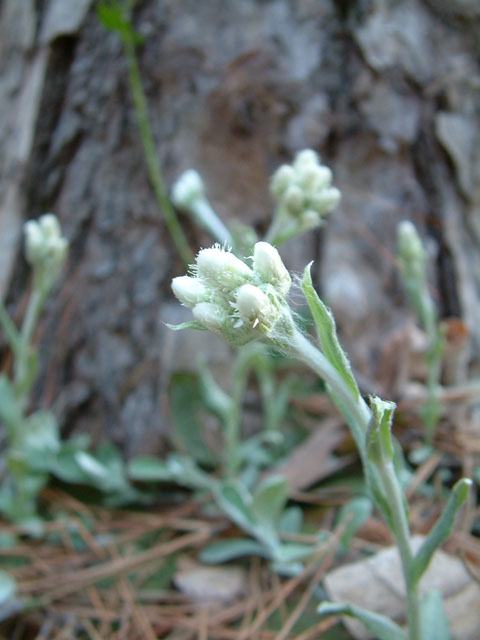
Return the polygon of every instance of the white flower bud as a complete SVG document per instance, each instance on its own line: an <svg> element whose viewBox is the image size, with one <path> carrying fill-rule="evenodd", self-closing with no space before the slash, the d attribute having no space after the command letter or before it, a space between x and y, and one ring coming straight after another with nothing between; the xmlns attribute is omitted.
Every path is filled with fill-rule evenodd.
<svg viewBox="0 0 480 640"><path fill-rule="evenodd" d="M172 188L171 197L173 203L180 208L185 209L190 209L196 200L204 197L205 189L203 181L200 175L197 171L191 169L186 171L185 171L175 183Z"/></svg>
<svg viewBox="0 0 480 640"><path fill-rule="evenodd" d="M304 206L305 200L304 193L300 186L292 185L288 187L284 197L283 201L286 208L290 214L294 216L299 214L302 210Z"/></svg>
<svg viewBox="0 0 480 640"><path fill-rule="evenodd" d="M44 238L60 238L61 234L61 230L60 225L57 218L54 214L48 213L41 216L38 221L42 232L43 232Z"/></svg>
<svg viewBox="0 0 480 640"><path fill-rule="evenodd" d="M327 167L323 165L312 166L308 166L303 170L299 172L299 184L310 192L316 192L330 186L333 176L332 171Z"/></svg>
<svg viewBox="0 0 480 640"><path fill-rule="evenodd" d="M38 263L43 259L44 253L44 243L43 234L39 225L36 221L31 220L25 223L24 227L25 243L25 251L27 260L31 266L32 266Z"/></svg>
<svg viewBox="0 0 480 640"><path fill-rule="evenodd" d="M400 258L406 261L425 261L427 256L421 240L418 234L416 227L409 221L405 220L400 222L397 229L398 245L398 253Z"/></svg>
<svg viewBox="0 0 480 640"><path fill-rule="evenodd" d="M195 320L210 330L215 331L220 331L222 328L225 321L225 315L221 307L215 304L206 302L201 302L195 306L192 311Z"/></svg>
<svg viewBox="0 0 480 640"><path fill-rule="evenodd" d="M51 261L52 265L59 266L63 263L66 257L68 250L68 242L65 238L61 237L54 237L48 241L47 247L48 257Z"/></svg>
<svg viewBox="0 0 480 640"><path fill-rule="evenodd" d="M220 289L222 292L228 292L252 279L253 275L253 271L243 262L230 252L223 249L218 245L211 248L201 250L198 255L196 261L198 277L205 281L205 285Z"/></svg>
<svg viewBox="0 0 480 640"><path fill-rule="evenodd" d="M277 319L278 313L269 300L266 294L259 288L250 284L245 284L239 288L237 292L236 303L241 320L246 324L252 328L258 327L262 330L268 330Z"/></svg>
<svg viewBox="0 0 480 640"><path fill-rule="evenodd" d="M299 152L296 156L293 164L294 168L298 171L310 166L319 164L319 158L318 154L314 151L310 149L306 149Z"/></svg>
<svg viewBox="0 0 480 640"><path fill-rule="evenodd" d="M270 190L273 196L278 199L283 195L288 188L293 182L295 177L295 172L293 168L289 165L282 165L276 170L271 179L270 186Z"/></svg>
<svg viewBox="0 0 480 640"><path fill-rule="evenodd" d="M310 203L313 209L315 209L321 215L331 212L338 204L341 198L341 191L335 187L329 187L320 191L310 198Z"/></svg>
<svg viewBox="0 0 480 640"><path fill-rule="evenodd" d="M188 276L181 276L173 278L171 286L174 294L180 302L182 302L186 307L192 308L196 305L206 300L208 296L207 288L196 278Z"/></svg>
<svg viewBox="0 0 480 640"><path fill-rule="evenodd" d="M282 296L286 296L289 290L291 282L290 275L283 262L276 248L266 242L257 242L254 248L253 263L254 271L264 283L272 284Z"/></svg>
<svg viewBox="0 0 480 640"><path fill-rule="evenodd" d="M319 226L323 223L323 219L321 215L315 210L309 209L302 214L301 219L302 230L305 231L313 229Z"/></svg>

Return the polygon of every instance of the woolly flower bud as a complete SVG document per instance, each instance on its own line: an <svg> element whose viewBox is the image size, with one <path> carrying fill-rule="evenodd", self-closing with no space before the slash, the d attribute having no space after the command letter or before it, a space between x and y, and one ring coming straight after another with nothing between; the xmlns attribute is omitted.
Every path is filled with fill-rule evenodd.
<svg viewBox="0 0 480 640"><path fill-rule="evenodd" d="M295 172L293 168L289 165L282 165L276 170L271 179L270 186L270 190L273 196L278 199L283 195L288 188L293 182L295 177Z"/></svg>
<svg viewBox="0 0 480 640"><path fill-rule="evenodd" d="M340 201L341 197L341 192L335 187L328 187L321 190L313 196L311 198L311 206L321 215L328 213L336 207Z"/></svg>
<svg viewBox="0 0 480 640"><path fill-rule="evenodd" d="M197 171L190 169L183 173L173 186L171 196L173 203L180 208L184 209L188 209L191 207L195 200L204 196L205 190L203 181L200 175Z"/></svg>
<svg viewBox="0 0 480 640"><path fill-rule="evenodd" d="M304 169L309 166L316 165L319 163L319 158L318 154L314 151L310 149L306 149L299 152L296 156L293 165L296 170L300 170Z"/></svg>
<svg viewBox="0 0 480 640"><path fill-rule="evenodd" d="M237 290L236 303L241 320L247 325L254 329L258 327L262 332L267 332L275 322L278 316L278 312L276 308L269 300L267 296L260 288L250 284L245 284Z"/></svg>
<svg viewBox="0 0 480 640"><path fill-rule="evenodd" d="M298 171L298 183L310 192L316 192L330 186L333 176L332 171L327 167L323 165L309 165Z"/></svg>
<svg viewBox="0 0 480 640"><path fill-rule="evenodd" d="M38 221L32 220L24 224L25 244L25 251L27 260L31 266L42 266L52 271L52 276L57 275L53 272L57 272L65 260L68 249L68 243L66 239L61 236L61 229L57 219L53 214L45 214L38 219Z"/></svg>
<svg viewBox="0 0 480 640"><path fill-rule="evenodd" d="M303 190L299 186L295 185L288 186L288 188L284 196L284 203L286 207L290 214L294 216L301 212L304 206L305 199Z"/></svg>
<svg viewBox="0 0 480 640"><path fill-rule="evenodd" d="M398 253L400 258L406 262L413 261L424 261L426 258L426 252L424 248L415 226L409 221L406 220L399 223L397 230L398 244Z"/></svg>
<svg viewBox="0 0 480 640"><path fill-rule="evenodd" d="M32 266L42 260L43 254L44 239L43 234L38 223L34 221L29 221L24 225L25 245L26 259Z"/></svg>
<svg viewBox="0 0 480 640"><path fill-rule="evenodd" d="M220 290L224 292L228 292L245 283L253 277L253 272L246 264L230 252L223 249L218 245L213 246L215 247L201 250L197 256L196 265L198 277L204 281L206 285Z"/></svg>
<svg viewBox="0 0 480 640"><path fill-rule="evenodd" d="M214 331L221 331L225 321L225 314L220 306L212 303L205 302L201 302L195 306L192 311L195 320L208 329Z"/></svg>
<svg viewBox="0 0 480 640"><path fill-rule="evenodd" d="M43 214L39 219L39 224L45 238L52 239L56 238L60 238L61 234L61 229L58 220L55 215L51 214Z"/></svg>
<svg viewBox="0 0 480 640"><path fill-rule="evenodd" d="M181 276L173 279L172 282L172 289L174 294L180 302L182 302L186 307L193 308L198 304L206 300L208 296L207 288L196 278L188 276Z"/></svg>
<svg viewBox="0 0 480 640"><path fill-rule="evenodd" d="M276 248L266 242L257 242L254 248L253 263L254 271L264 283L272 284L282 296L286 296L289 290L291 282L290 275L283 262Z"/></svg>

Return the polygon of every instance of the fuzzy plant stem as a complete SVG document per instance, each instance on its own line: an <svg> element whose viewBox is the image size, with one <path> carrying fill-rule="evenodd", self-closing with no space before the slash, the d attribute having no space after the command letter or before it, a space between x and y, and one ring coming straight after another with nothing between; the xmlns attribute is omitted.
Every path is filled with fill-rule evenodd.
<svg viewBox="0 0 480 640"><path fill-rule="evenodd" d="M315 347L299 330L295 328L292 336L284 349L289 355L302 361L325 381L333 393L336 400L340 402L349 417L349 423L364 465L367 464L365 445L366 434L371 418L371 411L361 396L356 398L348 388L335 367L331 364L324 354Z"/></svg>
<svg viewBox="0 0 480 640"><path fill-rule="evenodd" d="M145 96L142 85L133 41L129 38L122 38L127 62L129 82L141 137L142 144L150 179L158 205L163 212L166 225L176 248L183 262L187 265L193 262L193 256L184 233L168 196L159 163L150 124Z"/></svg>
<svg viewBox="0 0 480 640"><path fill-rule="evenodd" d="M197 222L204 227L213 238L223 246L233 246L233 240L229 231L225 225L220 219L210 204L204 197L196 201L191 210Z"/></svg>
<svg viewBox="0 0 480 640"><path fill-rule="evenodd" d="M232 401L231 408L226 420L225 427L225 468L226 476L230 478L235 478L238 467L238 449L241 432L241 422L242 404L247 383L250 367L250 355L248 349L244 351L237 351L233 374L233 386L231 396Z"/></svg>
<svg viewBox="0 0 480 640"><path fill-rule="evenodd" d="M33 289L30 297L20 333L18 348L15 359L14 384L15 391L17 398L23 407L25 405L27 396L29 391L27 382L28 378L29 358L29 353L33 336L34 330L46 298L45 292L43 286L39 284L36 277L34 277Z"/></svg>
<svg viewBox="0 0 480 640"><path fill-rule="evenodd" d="M385 459L383 451L381 463L378 467L384 491L390 507L393 524L393 532L400 557L405 586L407 609L409 640L421 640L420 619L420 599L418 583L411 580L411 570L413 563L413 554L410 541L410 532L401 488L393 466L393 462Z"/></svg>
<svg viewBox="0 0 480 640"><path fill-rule="evenodd" d="M365 440L367 431L371 418L371 411L362 398L355 398L336 370L327 359L299 330L295 329L289 345L289 354L304 362L326 382L333 393L335 398L339 400L350 420L350 425L360 453L364 467L371 463L367 460ZM384 453L378 467L384 492L391 510L393 530L400 556L406 591L409 640L421 640L420 634L419 595L417 584L413 584L410 578L413 555L410 542L410 533L403 499L402 490L395 472L392 461L387 460Z"/></svg>

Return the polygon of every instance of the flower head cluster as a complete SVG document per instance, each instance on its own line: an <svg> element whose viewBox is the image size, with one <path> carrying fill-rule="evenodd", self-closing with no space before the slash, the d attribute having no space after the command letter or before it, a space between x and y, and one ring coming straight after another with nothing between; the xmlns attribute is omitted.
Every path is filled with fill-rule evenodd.
<svg viewBox="0 0 480 640"><path fill-rule="evenodd" d="M25 243L25 252L26 258L31 267L40 275L47 288L53 286L58 277L67 255L68 249L68 242L62 234L59 222L55 215L51 214L44 214L38 220L31 220L25 223L24 227Z"/></svg>
<svg viewBox="0 0 480 640"><path fill-rule="evenodd" d="M400 266L405 278L415 280L419 283L426 279L426 270L427 254L416 228L412 222L405 220L400 222L397 228L398 247L397 254Z"/></svg>
<svg viewBox="0 0 480 640"><path fill-rule="evenodd" d="M273 336L279 322L288 318L288 308L285 301L291 284L291 278L276 249L265 241L255 244L251 267L227 250L218 245L200 251L192 268L192 275L173 278L172 289L176 297L186 306L192 309L195 320L206 328L219 333L232 344L238 346L257 339Z"/></svg>
<svg viewBox="0 0 480 640"><path fill-rule="evenodd" d="M303 230L319 226L323 221L323 217L334 209L340 201L340 191L336 188L331 186L332 178L332 172L327 166L320 164L318 156L314 150L306 149L297 154L292 165L281 165L272 176L270 187L271 193L280 206L292 219L296 219Z"/></svg>

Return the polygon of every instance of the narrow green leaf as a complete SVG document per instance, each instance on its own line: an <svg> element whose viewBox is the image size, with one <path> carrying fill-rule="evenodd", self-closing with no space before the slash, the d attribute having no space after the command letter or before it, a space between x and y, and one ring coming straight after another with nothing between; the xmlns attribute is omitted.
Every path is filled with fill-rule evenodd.
<svg viewBox="0 0 480 640"><path fill-rule="evenodd" d="M300 534L303 523L303 511L301 507L297 505L294 505L284 510L278 524L278 532L282 534Z"/></svg>
<svg viewBox="0 0 480 640"><path fill-rule="evenodd" d="M251 505L252 499L246 488L238 482L226 481L219 488L217 492L217 502L224 512L239 526L247 532L255 534L256 530L256 522L251 509Z"/></svg>
<svg viewBox="0 0 480 640"><path fill-rule="evenodd" d="M375 464L382 464L386 461L392 461L394 453L391 435L391 428L394 410L396 406L393 402L383 400L377 397L370 397L370 403L372 414L367 433L366 443L368 458Z"/></svg>
<svg viewBox="0 0 480 640"><path fill-rule="evenodd" d="M2 301L0 299L0 325L3 329L5 336L10 347L14 353L18 353L20 346L20 335L16 327L10 317Z"/></svg>
<svg viewBox="0 0 480 640"><path fill-rule="evenodd" d="M306 561L306 560L311 557L316 550L316 546L311 544L295 543L283 543L277 550L274 560L280 564L287 564Z"/></svg>
<svg viewBox="0 0 480 640"><path fill-rule="evenodd" d="M185 329L192 329L206 331L206 327L200 323L195 321L190 321L186 322L180 323L176 325L166 323L167 327L172 330L177 331Z"/></svg>
<svg viewBox="0 0 480 640"><path fill-rule="evenodd" d="M263 557L268 557L268 553L263 545L253 540L246 538L231 538L213 543L204 548L199 556L201 561L211 564L216 564L226 562L241 557L253 555Z"/></svg>
<svg viewBox="0 0 480 640"><path fill-rule="evenodd" d="M6 571L0 570L0 605L2 605L12 598L16 592L17 586L15 579L9 574Z"/></svg>
<svg viewBox="0 0 480 640"><path fill-rule="evenodd" d="M449 628L449 623L446 614L441 593L437 590L432 590L423 597L420 614L421 622L421 638L431 640L451 640L451 636Z"/></svg>
<svg viewBox="0 0 480 640"><path fill-rule="evenodd" d="M205 428L202 422L206 412L201 383L197 375L185 373L180 373L172 375L170 387L170 402L174 428L174 432L177 448L187 453L197 462L213 466L217 461L217 457L205 443L203 436Z"/></svg>
<svg viewBox="0 0 480 640"><path fill-rule="evenodd" d="M357 530L371 515L373 508L372 500L365 496L358 496L353 498L343 506L340 510L337 521L337 526L345 522L345 528L340 540L339 546L341 552L345 553L348 549L353 538Z"/></svg>
<svg viewBox="0 0 480 640"><path fill-rule="evenodd" d="M10 441L14 440L17 429L19 429L23 418L21 408L16 399L13 388L7 377L3 373L0 377L0 418L4 423L8 433Z"/></svg>
<svg viewBox="0 0 480 640"><path fill-rule="evenodd" d="M50 471L55 456L60 451L61 445L59 432L57 422L55 417L50 411L44 410L40 410L30 415L23 423L20 436L17 440L19 450L31 469L43 472Z"/></svg>
<svg viewBox="0 0 480 640"><path fill-rule="evenodd" d="M141 482L172 482L174 478L172 473L167 466L165 462L157 458L149 456L141 456L130 460L127 467L129 477L133 480Z"/></svg>
<svg viewBox="0 0 480 640"><path fill-rule="evenodd" d="M417 583L427 568L434 553L447 538L450 534L454 524L457 513L467 498L469 490L473 483L470 479L463 478L456 483L452 489L448 500L443 512L431 530L413 559L411 579L413 584Z"/></svg>
<svg viewBox="0 0 480 640"><path fill-rule="evenodd" d="M331 312L317 294L313 286L310 269L312 262L305 268L302 284L304 294L314 319L320 344L325 355L330 362L337 370L356 398L361 397L347 357L339 342L336 331L335 321Z"/></svg>
<svg viewBox="0 0 480 640"><path fill-rule="evenodd" d="M253 495L252 510L256 521L275 529L278 521L288 499L288 484L284 476L277 474L267 477L260 485Z"/></svg>
<svg viewBox="0 0 480 640"><path fill-rule="evenodd" d="M354 605L338 603L322 602L316 611L323 616L339 616L343 615L355 618L361 622L366 628L369 631L380 640L407 640L407 635L399 626L390 619L384 616Z"/></svg>

